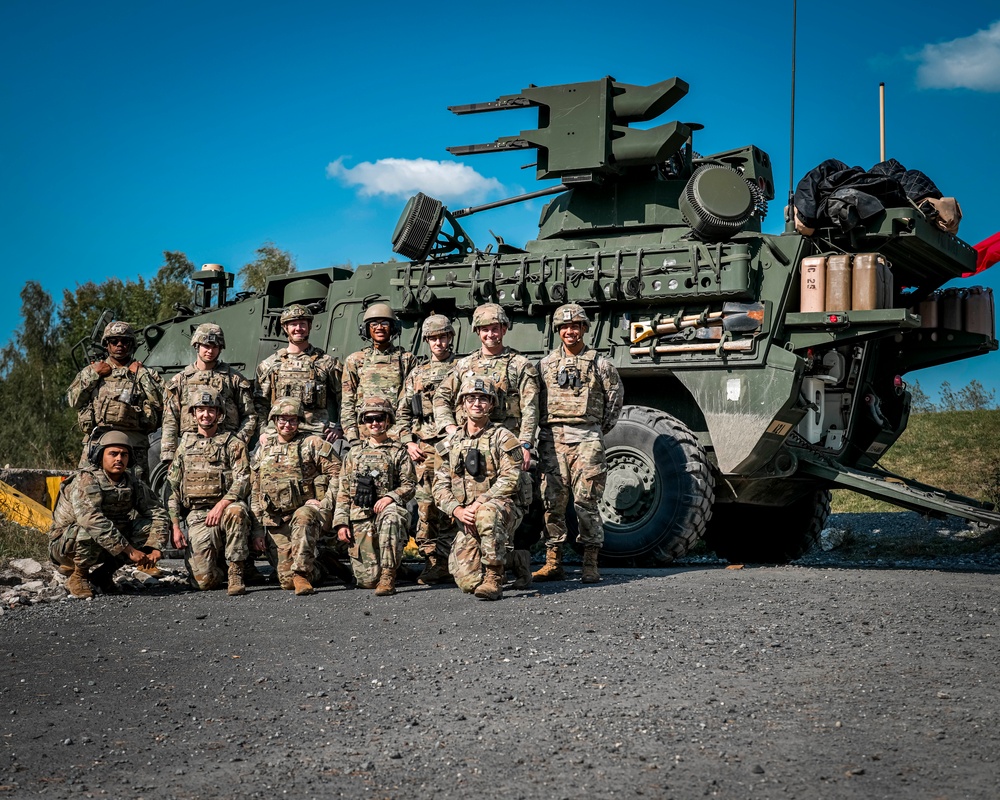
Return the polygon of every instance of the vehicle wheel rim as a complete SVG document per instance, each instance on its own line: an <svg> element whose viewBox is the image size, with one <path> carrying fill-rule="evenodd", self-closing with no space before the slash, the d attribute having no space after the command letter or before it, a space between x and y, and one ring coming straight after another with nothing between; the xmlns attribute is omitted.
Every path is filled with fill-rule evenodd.
<svg viewBox="0 0 1000 800"><path fill-rule="evenodd" d="M661 487L653 464L643 452L629 448L620 448L608 453L608 469L605 489L599 504L601 515L606 525L625 530L640 525L658 505Z"/></svg>

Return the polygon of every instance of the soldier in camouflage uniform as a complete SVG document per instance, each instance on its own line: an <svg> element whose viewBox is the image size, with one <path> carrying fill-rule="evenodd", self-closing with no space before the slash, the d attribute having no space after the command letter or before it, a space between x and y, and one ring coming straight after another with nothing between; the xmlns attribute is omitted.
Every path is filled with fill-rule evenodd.
<svg viewBox="0 0 1000 800"><path fill-rule="evenodd" d="M388 400L377 396L367 398L361 405L356 424L368 426L369 436L357 446L351 447L344 460L333 522L333 528L341 541L349 543L349 555L358 587L375 589L376 596L396 594L396 576L408 536L409 516L405 506L414 493L416 479L413 465L405 448L387 437L388 428L395 422L393 407Z"/></svg>
<svg viewBox="0 0 1000 800"><path fill-rule="evenodd" d="M190 343L196 350L196 362L173 377L166 387L161 444L161 459L167 461L173 459L181 433L199 430L194 414L186 413L192 398L198 396L204 387L210 387L218 394L222 404L223 413L219 421L220 430L233 433L247 446L257 431L257 415L254 405L251 384L238 370L220 359L225 343L224 333L219 325L204 322L195 330Z"/></svg>
<svg viewBox="0 0 1000 800"><path fill-rule="evenodd" d="M497 401L496 387L489 378L470 376L463 380L458 396L466 422L437 446L442 459L435 473L433 488L434 497L441 511L455 518L460 528L450 555L449 566L459 587L485 600L501 600L507 537L518 527L522 513L516 502L523 463L521 441L507 429L490 421L490 414Z"/></svg>
<svg viewBox="0 0 1000 800"><path fill-rule="evenodd" d="M91 582L106 593L115 591L113 575L126 561L138 565L155 565L167 540L168 522L166 513L156 502L149 490L128 471L131 452L130 438L122 432L111 431L106 433L89 447L88 467L71 475L62 485L54 510L49 549L51 560L67 578L67 589L74 597L87 598L92 596Z"/></svg>
<svg viewBox="0 0 1000 800"><path fill-rule="evenodd" d="M257 368L254 389L254 402L261 430L261 442L266 443L268 437L274 433L273 429L264 430L272 407L283 398L291 397L300 401L303 414L302 431L323 436L328 433L327 427L338 420L340 401L340 362L309 342L314 316L305 305L292 304L281 313L280 322L288 340L288 345L262 361Z"/></svg>
<svg viewBox="0 0 1000 800"><path fill-rule="evenodd" d="M79 372L69 387L67 398L70 407L77 410L79 424L84 434L80 469L88 466L87 454L92 437L107 430L122 431L128 435L133 455L130 464L139 478L148 482L148 435L159 428L163 411L162 384L159 376L132 358L136 344L136 336L131 324L114 320L105 327L101 343L108 351L108 358L89 365Z"/></svg>
<svg viewBox="0 0 1000 800"><path fill-rule="evenodd" d="M491 421L508 429L517 436L522 446L522 472L518 503L524 512L531 505L533 489L529 471L538 422L539 377L536 367L526 357L504 344L503 340L510 323L505 311L498 304L486 303L476 308L473 314L473 327L483 344L479 351L456 360L454 370L439 385L434 398L435 420L449 433L458 429L464 418L457 402L457 393L464 378L470 375L490 378L496 387L497 401L491 413ZM510 541L513 551L509 557L516 576L513 588L527 588L531 583L530 558L527 541Z"/></svg>
<svg viewBox="0 0 1000 800"><path fill-rule="evenodd" d="M249 495L249 461L245 443L232 432L221 430L221 421L225 411L223 400L214 388L203 385L198 392L189 391L188 415L196 420L197 430L184 432L167 476L173 492L168 501L174 547L187 549L185 559L192 584L200 590L214 589L228 582L228 594L232 596L245 594L243 567L249 553L250 516L246 500ZM187 537L181 530L182 521L187 525ZM263 541L258 541L257 547L263 550Z"/></svg>
<svg viewBox="0 0 1000 800"><path fill-rule="evenodd" d="M342 390L341 423L345 437L352 446L358 443L363 436L358 423L359 410L365 399L372 396L387 398L395 409L402 393L405 380L415 365L415 355L392 343L392 339L400 333L399 323L391 307L385 303L376 303L366 309L361 326L360 335L371 342L371 346L351 354L345 361L342 380Z"/></svg>
<svg viewBox="0 0 1000 800"><path fill-rule="evenodd" d="M300 400L290 397L279 401L269 411L277 433L258 448L251 463L251 511L265 529L270 544L277 552L277 573L280 585L285 589L294 589L296 595L312 594L316 573L315 556L322 530L328 521L324 512L323 502L328 491L336 491L337 464L333 454L333 445L320 437L300 430L304 415Z"/></svg>
<svg viewBox="0 0 1000 800"><path fill-rule="evenodd" d="M397 414L397 425L400 442L406 445L407 451L415 466L417 481L416 495L418 518L415 540L419 551L426 559L426 564L418 580L419 584L434 584L449 580L448 557L457 530L449 519L441 515L434 503L432 484L438 460L435 446L445 435L434 420L433 397L436 387L451 370L454 362L453 347L454 329L448 317L441 315L431 315L422 324L422 337L428 344L431 354L430 361L419 365L407 376Z"/></svg>
<svg viewBox="0 0 1000 800"><path fill-rule="evenodd" d="M566 511L571 490L579 529L577 541L584 548L582 580L585 584L600 581L597 559L605 536L598 505L604 491L607 472L604 437L617 423L623 405L623 391L617 370L609 359L586 345L582 338L590 323L583 308L575 303L558 307L553 317L553 325L561 340L561 345L542 359L539 366L542 378L541 425L539 436L539 455L542 471L542 492L545 511L546 564L532 576L537 580L561 580L565 578L562 562L562 551L567 538Z"/></svg>

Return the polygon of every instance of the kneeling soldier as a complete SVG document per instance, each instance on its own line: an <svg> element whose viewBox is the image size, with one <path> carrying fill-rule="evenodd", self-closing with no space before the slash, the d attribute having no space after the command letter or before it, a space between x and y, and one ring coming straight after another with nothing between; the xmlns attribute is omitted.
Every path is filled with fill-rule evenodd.
<svg viewBox="0 0 1000 800"><path fill-rule="evenodd" d="M168 522L166 513L156 502L149 490L128 471L132 450L129 437L125 432L110 431L89 446L88 455L90 466L72 475L62 484L54 511L50 540L50 557L61 573L68 576L67 589L74 597L87 598L92 596L91 582L105 592L114 591L113 576L119 567L129 561L140 566L153 566L159 559L167 540Z"/></svg>
<svg viewBox="0 0 1000 800"><path fill-rule="evenodd" d="M490 414L497 401L496 385L488 378L471 376L463 381L457 399L466 416L464 425L438 445L441 463L435 473L433 487L435 502L442 512L454 517L460 527L449 557L449 568L459 587L485 600L501 600L507 539L520 523L523 511L516 503L522 468L522 445L517 436L509 430L490 421Z"/></svg>
<svg viewBox="0 0 1000 800"><path fill-rule="evenodd" d="M243 571L249 552L250 517L246 501L249 494L249 462L244 442L233 433L220 430L220 422L225 412L223 400L216 389L202 387L190 396L187 412L194 417L197 430L183 433L168 475L172 491L168 504L175 548L187 547L186 562L192 585L201 590L215 589L227 581L229 596L245 594ZM188 526L186 538L180 527L182 520Z"/></svg>
<svg viewBox="0 0 1000 800"><path fill-rule="evenodd" d="M336 464L332 456L333 446L319 436L299 431L300 424L304 419L301 402L296 398L283 398L270 409L269 417L275 424L277 435L269 438L256 452L252 466L251 508L277 552L277 574L282 589L294 589L296 595L312 594L317 544L327 519L321 506L327 492L335 490ZM256 539L253 546L261 547L263 543Z"/></svg>
<svg viewBox="0 0 1000 800"><path fill-rule="evenodd" d="M396 421L393 405L383 397L375 396L364 399L357 416L357 424L368 426L369 437L350 449L344 458L333 523L334 529L341 541L350 543L349 554L358 588L376 588L375 595L391 595L396 593L396 575L408 537L409 519L406 504L414 495L416 481L414 467L404 446L388 438L388 429Z"/></svg>

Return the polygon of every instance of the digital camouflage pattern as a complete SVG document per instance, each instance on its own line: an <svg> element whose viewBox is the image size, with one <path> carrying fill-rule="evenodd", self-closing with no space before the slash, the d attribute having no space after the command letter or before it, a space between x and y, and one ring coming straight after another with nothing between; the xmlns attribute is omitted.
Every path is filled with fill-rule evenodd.
<svg viewBox="0 0 1000 800"><path fill-rule="evenodd" d="M619 375L610 360L587 346L575 357L561 346L544 357L540 363L542 379L541 416L538 449L542 478L542 496L545 513L545 543L547 547L565 543L568 535L565 518L571 491L579 528L577 542L583 546L602 546L604 531L598 505L605 489L607 469L603 436L617 424L623 402L623 393Z"/></svg>
<svg viewBox="0 0 1000 800"><path fill-rule="evenodd" d="M379 444L367 438L361 444L350 449L343 461L332 526L334 530L345 525L351 529L353 541L348 550L353 571L359 587L372 588L378 583L382 568L393 569L398 567L408 538L409 516L405 507L415 492L415 471L405 447L391 439ZM359 481L372 481L374 487L369 498L371 504L360 502ZM371 505L385 496L394 502L376 516Z"/></svg>
<svg viewBox="0 0 1000 800"><path fill-rule="evenodd" d="M315 553L323 528L328 518L322 506L328 491L335 491L339 467L332 445L320 437L300 431L290 442L282 442L277 435L271 436L266 444L258 447L251 464L251 509L254 516L263 527L277 552L278 577L284 587L290 584L292 571L310 579L314 575ZM306 505L309 500L317 500L321 506Z"/></svg>
<svg viewBox="0 0 1000 800"><path fill-rule="evenodd" d="M341 366L339 360L327 354L321 349L311 345L302 353L291 353L285 347L262 361L257 369L254 387L254 404L263 430L271 408L282 397L293 397L301 400L303 412L302 430L321 435L327 424L338 419L341 388Z"/></svg>
<svg viewBox="0 0 1000 800"><path fill-rule="evenodd" d="M197 422L190 408L192 401L205 386L215 389L222 401L224 414L219 421L219 430L233 433L246 444L250 442L257 431L258 419L253 399L251 384L239 371L227 363L220 361L211 370L200 370L193 363L174 376L166 386L161 442L161 458L173 458L180 434L197 431Z"/></svg>
<svg viewBox="0 0 1000 800"><path fill-rule="evenodd" d="M293 303L283 310L280 316L280 324L283 325L294 320L306 320L312 323L314 316L307 307L301 304Z"/></svg>
<svg viewBox="0 0 1000 800"><path fill-rule="evenodd" d="M85 571L102 564L119 566L125 563L124 551L131 545L146 552L164 549L170 529L166 512L156 501L148 488L127 472L120 483L113 483L100 467L91 466L72 475L62 484L53 513L53 522L50 531L50 555L54 565L71 568L77 566Z"/></svg>
<svg viewBox="0 0 1000 800"><path fill-rule="evenodd" d="M414 462L417 484L415 498L417 503L418 517L415 539L419 552L426 556L435 554L447 560L456 531L453 522L446 516L439 513L433 499L432 486L438 458L435 446L444 436L444 430L435 422L433 402L434 393L443 378L452 370L455 359L451 356L441 361L430 361L416 367L407 377L398 409L396 426L399 432L399 441L405 444L416 443L425 460ZM447 317L439 316L441 320L447 321ZM428 321L437 319L431 316Z"/></svg>
<svg viewBox="0 0 1000 800"><path fill-rule="evenodd" d="M343 370L341 390L342 400L340 420L347 440L353 445L362 439L357 420L358 410L366 397L379 396L388 399L395 409L399 401L406 378L415 366L416 359L413 354L394 345L382 352L372 346L351 354L346 359ZM389 434L395 435L395 427Z"/></svg>
<svg viewBox="0 0 1000 800"><path fill-rule="evenodd" d="M250 466L245 444L231 432L220 432L209 438L195 432L184 433L168 474L168 479L172 492L168 500L168 510L171 522L186 523L188 544L185 559L192 582L200 589L210 589L225 585L227 581L225 562L244 562L249 556L249 538L251 523L247 504L250 488ZM205 522L208 512L223 499L230 501L218 526L208 526Z"/></svg>
<svg viewBox="0 0 1000 800"><path fill-rule="evenodd" d="M134 329L128 322L117 320L107 324L104 329L101 342L102 347L106 347L108 339L113 338L119 338L136 340L136 335Z"/></svg>
<svg viewBox="0 0 1000 800"><path fill-rule="evenodd" d="M470 435L464 427L453 433L436 446L441 459L434 475L433 494L440 511L453 519L456 509L470 505L479 499L482 503L477 512L474 530L456 521L458 531L449 558L449 569L459 587L470 593L482 582L485 566L503 567L509 537L520 522L523 511L516 502L522 473L522 447L517 437L507 429L490 423L478 435ZM469 462L478 459L478 467L475 474L470 473ZM470 460L469 451L477 451L479 456Z"/></svg>

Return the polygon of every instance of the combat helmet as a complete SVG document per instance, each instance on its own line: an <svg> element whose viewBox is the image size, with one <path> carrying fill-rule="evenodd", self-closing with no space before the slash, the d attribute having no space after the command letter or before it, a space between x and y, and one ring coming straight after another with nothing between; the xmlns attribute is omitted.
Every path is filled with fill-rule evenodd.
<svg viewBox="0 0 1000 800"><path fill-rule="evenodd" d="M379 413L386 414L390 425L394 424L395 420L395 411L390 401L382 396L376 395L371 397L365 398L358 410L357 420L358 424L363 424L363 418L366 414L373 413Z"/></svg>
<svg viewBox="0 0 1000 800"><path fill-rule="evenodd" d="M565 304L557 308L553 315L553 328L558 331L562 325L574 322L581 322L585 331L589 328L590 323L585 310L579 304L572 303Z"/></svg>
<svg viewBox="0 0 1000 800"><path fill-rule="evenodd" d="M202 386L192 394L188 403L188 410L191 411L198 407L212 407L222 410L224 407L220 394L215 388L208 386Z"/></svg>
<svg viewBox="0 0 1000 800"><path fill-rule="evenodd" d="M106 347L109 338L123 338L132 340L133 344L136 342L136 335L134 330L130 324L126 322L117 320L109 323L104 330L101 342L102 347Z"/></svg>
<svg viewBox="0 0 1000 800"><path fill-rule="evenodd" d="M289 416L293 415L297 416L300 420L304 419L301 401L297 398L291 397L285 397L278 400L271 408L267 419L273 419L278 416Z"/></svg>
<svg viewBox="0 0 1000 800"><path fill-rule="evenodd" d="M296 320L304 320L311 323L315 317L305 305L298 303L293 303L283 310L280 317L280 323L283 327L287 323Z"/></svg>
<svg viewBox="0 0 1000 800"><path fill-rule="evenodd" d="M129 438L127 434L121 431L110 430L91 442L88 448L88 460L96 466L101 466L102 460L102 452L108 447L114 446L127 448L130 466L134 458L134 452Z"/></svg>
<svg viewBox="0 0 1000 800"><path fill-rule="evenodd" d="M371 304L365 311L359 329L360 336L364 339L371 339L369 327L369 323L375 320L388 320L390 324L390 332L391 336L395 336L399 334L401 329L398 320L392 308L388 303L382 302Z"/></svg>
<svg viewBox="0 0 1000 800"><path fill-rule="evenodd" d="M218 346L221 350L225 348L225 339L223 331L219 325L212 323L203 323L197 327L191 338L191 346L194 347L198 345Z"/></svg>
<svg viewBox="0 0 1000 800"><path fill-rule="evenodd" d="M450 319L446 315L435 314L426 318L422 325L422 335L425 339L429 336L448 334L454 335L455 331Z"/></svg>
<svg viewBox="0 0 1000 800"><path fill-rule="evenodd" d="M474 330L494 324L498 324L509 328L510 321L502 307L494 303L486 303L478 306L473 312L472 323Z"/></svg>
<svg viewBox="0 0 1000 800"><path fill-rule="evenodd" d="M482 394L488 396L495 406L498 399L495 383L491 378L470 373L463 378L459 392L456 399L458 403L461 403L466 395L477 394Z"/></svg>

